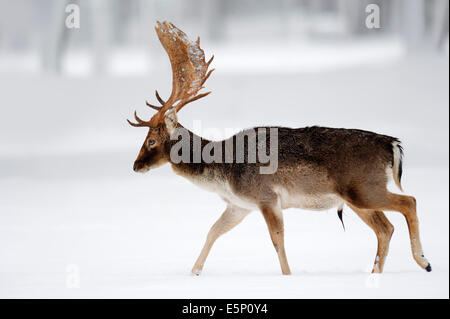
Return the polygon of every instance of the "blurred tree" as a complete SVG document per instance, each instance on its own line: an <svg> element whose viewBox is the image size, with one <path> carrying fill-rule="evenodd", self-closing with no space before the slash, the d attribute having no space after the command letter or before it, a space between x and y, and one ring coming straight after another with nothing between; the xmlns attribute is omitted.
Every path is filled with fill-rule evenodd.
<svg viewBox="0 0 450 319"><path fill-rule="evenodd" d="M69 36L68 30L65 25L66 14L65 9L69 3L73 3L77 4L78 0L66 0L51 3L47 2L49 15L48 23L46 24L47 30L44 31L43 45L41 54L43 69L48 72L55 73L61 73L61 68L62 59Z"/></svg>
<svg viewBox="0 0 450 319"><path fill-rule="evenodd" d="M434 6L433 15L432 34L432 38L434 45L437 49L441 48L445 41L448 37L449 31L449 0L437 0Z"/></svg>
<svg viewBox="0 0 450 319"><path fill-rule="evenodd" d="M223 40L225 36L226 20L229 4L230 6L230 1L216 0L203 0L202 5L203 10L201 13L205 15L208 34L208 38L211 40L218 41Z"/></svg>
<svg viewBox="0 0 450 319"><path fill-rule="evenodd" d="M403 0L401 9L403 16L401 33L402 31L403 38L407 46L410 51L414 51L420 49L424 41L425 31L425 7L424 0Z"/></svg>
<svg viewBox="0 0 450 319"><path fill-rule="evenodd" d="M106 0L92 0L90 1L92 13L94 14L92 31L93 37L92 42L92 48L94 59L94 64L95 72L100 74L105 73L106 68L106 64L108 56L110 29L111 31L112 24L109 23L110 11L110 4L108 5Z"/></svg>
<svg viewBox="0 0 450 319"><path fill-rule="evenodd" d="M449 0L241 0L49 0L0 0L0 48L4 55L37 55L40 59L43 71L61 73L63 59L68 52L73 53L80 49L87 49L93 62L93 72L102 73L107 72L109 55L119 47L143 50L152 59L153 65L159 64L160 46L153 36L153 27L156 20L169 20L180 26L190 34L205 34L208 40L226 42L236 40L265 39L274 38L284 41L308 42L307 37L335 39L339 36L344 36L351 40L358 41L357 37L371 35L377 36L381 34L394 37L403 41L410 52L421 50L440 49L448 38L449 18ZM80 4L81 28L75 32L66 28L64 23L67 15L65 8L69 3ZM381 29L368 29L365 24L367 4L375 3L380 7Z"/></svg>

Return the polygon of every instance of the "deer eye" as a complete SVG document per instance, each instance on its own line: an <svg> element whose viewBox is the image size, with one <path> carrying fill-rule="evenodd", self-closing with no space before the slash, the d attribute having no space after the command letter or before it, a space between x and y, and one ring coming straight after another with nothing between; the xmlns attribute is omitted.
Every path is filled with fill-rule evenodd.
<svg viewBox="0 0 450 319"><path fill-rule="evenodd" d="M156 142L155 140L151 139L150 138L147 142L147 146L149 147L153 146Z"/></svg>

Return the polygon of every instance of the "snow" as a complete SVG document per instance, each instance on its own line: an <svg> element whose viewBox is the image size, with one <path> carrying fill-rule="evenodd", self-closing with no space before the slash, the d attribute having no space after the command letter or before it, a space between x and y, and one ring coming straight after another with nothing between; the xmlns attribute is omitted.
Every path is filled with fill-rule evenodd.
<svg viewBox="0 0 450 319"><path fill-rule="evenodd" d="M81 79L52 77L0 76L0 83L3 88L0 98L0 292L1 298L81 298L85 297L164 298L449 298L448 63L435 58L410 57L394 63L309 74L260 73L256 74L221 73L220 67L206 85L214 93L185 108L179 118L188 128L200 118L206 133L208 128L240 128L267 124L299 127L314 124L342 127L357 127L397 136L404 142L405 154L403 185L406 193L417 197L422 242L425 254L434 269L430 274L418 267L411 255L407 226L402 216L396 212L387 214L395 228L384 273L378 277L369 273L376 256L376 239L374 234L348 207L344 208L345 232L335 211L312 212L293 209L285 211L286 249L292 275L283 277L261 213L255 211L234 229L216 242L200 276L191 276L190 271L201 249L209 229L225 208L225 204L214 194L200 190L175 174L166 166L142 175L133 173L131 167L146 134L145 129L130 128L125 121L137 107L139 114L152 115L143 104L156 88L165 97L170 91L170 67L147 78L91 78Z"/></svg>
<svg viewBox="0 0 450 319"><path fill-rule="evenodd" d="M441 176L448 176L448 170L407 170L404 185L418 198L422 240L426 256L433 264L433 272L427 273L416 265L411 255L406 223L399 214L389 212L388 217L396 228L383 275L374 278L369 272L376 254L376 239L370 229L346 207L343 215L347 227L344 232L334 211L320 212L289 210L285 212L286 236L286 248L292 272L292 276L282 276L262 215L255 211L232 231L218 240L212 250L200 277L192 276L189 272L202 246L209 228L226 207L214 194L200 191L179 177L170 174L168 167L141 176L127 173L120 177L90 176L52 178L46 181L39 178L9 178L1 180L0 187L2 191L0 223L1 259L0 277L1 282L0 297L43 297L206 298L448 298L448 200L448 183ZM79 272L80 288L70 288L67 282L72 275L71 266ZM177 195L176 200L170 199L168 193ZM92 156L85 156L93 162L99 160ZM78 161L74 160L68 166L75 167Z"/></svg>

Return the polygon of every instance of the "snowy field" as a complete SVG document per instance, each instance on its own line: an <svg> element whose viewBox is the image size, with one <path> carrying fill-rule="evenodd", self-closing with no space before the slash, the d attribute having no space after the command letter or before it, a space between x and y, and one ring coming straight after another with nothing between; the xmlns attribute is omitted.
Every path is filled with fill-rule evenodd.
<svg viewBox="0 0 450 319"><path fill-rule="evenodd" d="M73 78L0 76L0 264L0 298L80 298L84 297L163 298L449 298L449 276L448 63L436 58L411 58L401 61L319 73L297 74L224 74L217 70L207 85L213 94L183 110L180 120L187 128L201 118L203 128L242 128L260 124L273 124L297 127L317 124L338 127L355 127L397 136L403 140L406 152L403 183L405 192L417 198L422 241L425 253L433 267L433 272L427 273L416 265L411 255L406 221L399 213L387 213L395 228L384 272L381 276L370 276L370 271L376 251L376 236L348 207L343 215L347 228L344 232L335 211L311 212L294 209L285 211L286 248L292 276L283 276L263 218L259 212L253 212L241 224L218 240L212 250L201 276L190 276L190 270L200 251L209 228L224 210L225 204L215 195L199 189L172 173L167 166L140 176L132 172L132 165L146 131L129 127L125 121L136 107L143 117L150 115L143 103L157 87L165 97L170 89L169 76L163 73L147 78Z"/></svg>

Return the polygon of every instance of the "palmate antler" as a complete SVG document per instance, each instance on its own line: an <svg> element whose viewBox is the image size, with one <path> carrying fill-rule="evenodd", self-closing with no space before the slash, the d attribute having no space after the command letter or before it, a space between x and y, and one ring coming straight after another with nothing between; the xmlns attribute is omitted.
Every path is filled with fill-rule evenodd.
<svg viewBox="0 0 450 319"><path fill-rule="evenodd" d="M161 23L157 22L156 30L159 39L169 57L171 64L173 77L172 80L172 93L166 102L159 96L158 91L155 91L156 98L160 102L162 106L155 106L146 101L148 106L158 111L149 121L143 121L134 113L137 123L133 123L127 120L130 125L138 127L143 126L156 127L160 122L164 120L165 115L168 110L174 108L176 112L189 103L206 96L212 92L208 92L197 95L198 91L202 89L204 84L214 69L208 71L209 66L213 60L214 56L206 63L204 52L200 47L200 37L194 43L189 40L185 33L176 27L171 23L165 22Z"/></svg>

